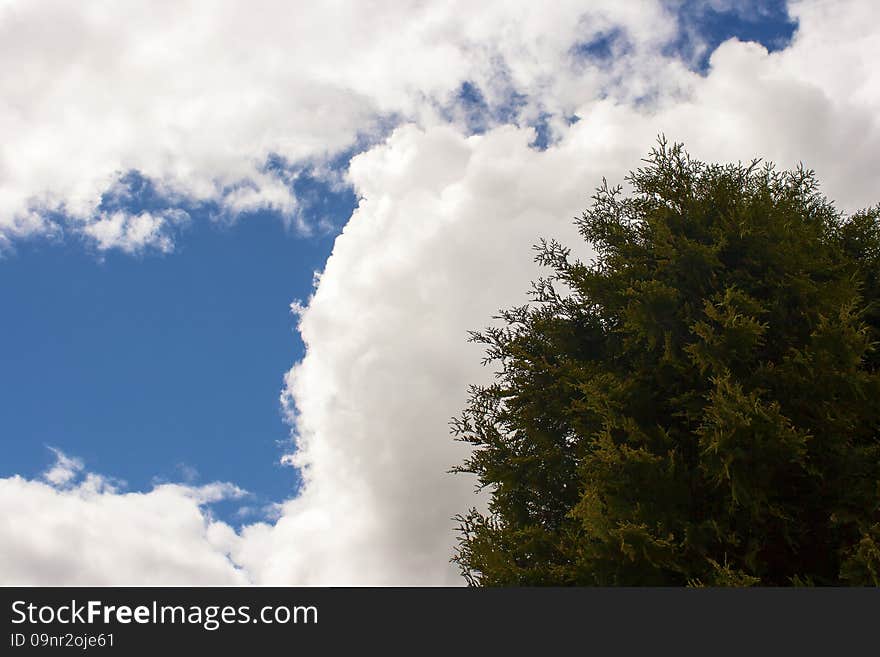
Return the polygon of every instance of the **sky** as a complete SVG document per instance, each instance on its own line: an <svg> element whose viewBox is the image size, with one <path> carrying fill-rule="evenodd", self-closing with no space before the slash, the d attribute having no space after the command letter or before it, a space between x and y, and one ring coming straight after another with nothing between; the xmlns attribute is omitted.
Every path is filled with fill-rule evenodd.
<svg viewBox="0 0 880 657"><path fill-rule="evenodd" d="M620 183L662 132L704 160L733 161L762 157L789 169L801 161L816 169L825 191L846 212L874 204L880 135L879 7L871 0L557 2L550 9L526 2L485 2L477 13L460 2L225 3L0 1L0 584L463 584L449 560L455 540L453 515L485 503L466 476L447 474L467 453L449 435L448 422L464 405L468 385L490 377L466 331L487 325L497 309L521 303L537 270L530 247L541 237L557 237L590 258L572 223L604 176Z"/></svg>
<svg viewBox="0 0 880 657"><path fill-rule="evenodd" d="M261 212L233 225L213 225L207 217L194 219L175 243L173 253L129 254L64 240L28 240L0 258L0 304L7 319L0 330L0 411L4 447L3 474L39 475L52 457L50 446L83 458L91 467L125 480L131 489L147 489L155 481L233 480L253 494L248 504L222 510L232 523L246 519L227 516L243 507L260 508L291 495L297 484L296 471L278 464L291 439L278 400L285 367L302 356L302 347L289 306L294 298L306 298L311 290L313 272L322 269L338 228L330 225L310 236L298 235L270 212ZM316 197L314 210L342 223L355 203L351 192L312 183L301 191ZM47 384L58 390L49 408L44 404Z"/></svg>

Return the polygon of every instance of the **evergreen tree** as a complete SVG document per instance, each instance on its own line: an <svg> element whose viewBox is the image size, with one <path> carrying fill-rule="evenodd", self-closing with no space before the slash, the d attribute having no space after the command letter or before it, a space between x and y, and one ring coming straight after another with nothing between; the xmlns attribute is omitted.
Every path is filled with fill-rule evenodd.
<svg viewBox="0 0 880 657"><path fill-rule="evenodd" d="M475 449L458 471L474 474L491 495L487 515L474 510L462 515L456 561L471 585L880 585L880 205L847 217L821 194L812 170L779 172L772 165L711 165L691 159L680 145L668 145L662 137L641 168L629 174L631 194L603 183L577 225L596 255L591 263L580 262L555 240L538 244L536 260L553 273L533 284L533 303L501 312L499 324L471 335L487 349L486 361L498 367L493 384L472 388L468 406L453 423L453 433Z"/></svg>

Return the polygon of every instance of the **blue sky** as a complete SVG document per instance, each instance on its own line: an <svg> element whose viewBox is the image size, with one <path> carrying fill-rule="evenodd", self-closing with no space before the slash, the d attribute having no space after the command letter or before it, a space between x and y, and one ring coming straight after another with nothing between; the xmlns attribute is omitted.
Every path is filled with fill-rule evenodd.
<svg viewBox="0 0 880 657"><path fill-rule="evenodd" d="M219 505L214 511L234 524L253 519L234 515L241 505L258 507L293 496L298 486L297 471L278 465L291 429L283 422L278 400L284 372L304 354L288 304L311 293L313 272L322 270L335 238L357 204L353 192L303 175L294 186L306 223L319 227L307 236L286 225L279 213L263 210L230 222L212 222L212 206L186 207L191 220L176 232L174 252L127 254L112 250L101 252L77 239L37 237L19 242L0 258L0 303L4 319L0 326L0 416L4 452L0 475L37 476L51 460L50 446L84 459L88 468L126 481L129 490L147 490L158 480L194 483L229 480L254 494L249 500ZM685 29L672 47L688 58L693 57L695 36L710 47L691 64L704 73L713 47L732 36L760 41L773 51L789 42L794 28L781 3L766 3L761 17L709 10L687 3L678 12ZM466 80L455 100L464 111L468 130L479 133L494 125L514 120L522 98L514 96L500 106L490 107L476 85ZM104 207L139 212L169 205L135 171L126 179L133 194L117 198L105 195ZM577 47L583 56L594 60L612 56L616 31ZM547 146L546 125L539 121L538 149ZM342 172L348 161L335 159L334 166Z"/></svg>
<svg viewBox="0 0 880 657"><path fill-rule="evenodd" d="M0 415L4 440L3 474L38 475L51 460L48 445L82 458L90 469L124 479L131 490L149 489L155 478L192 483L232 481L255 495L244 502L256 506L291 496L298 483L296 470L278 465L280 455L288 450L289 428L283 421L278 399L285 370L302 356L302 347L289 306L294 299L306 300L312 289L312 273L322 269L342 221L350 215L354 202L350 190L334 191L324 184L300 185L300 195L313 200L308 212L338 222L308 237L297 233L272 212L257 213L229 226L210 222L207 209L194 210L172 253L132 255L116 252L99 253L76 242L38 239L22 243L0 260L0 304L7 319L0 327ZM221 510L233 513L239 505Z"/></svg>

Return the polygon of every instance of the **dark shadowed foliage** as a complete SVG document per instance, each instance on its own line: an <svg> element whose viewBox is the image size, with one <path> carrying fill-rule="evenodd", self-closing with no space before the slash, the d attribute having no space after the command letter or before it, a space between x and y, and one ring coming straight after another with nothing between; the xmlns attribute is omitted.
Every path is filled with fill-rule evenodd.
<svg viewBox="0 0 880 657"><path fill-rule="evenodd" d="M577 262L562 244L541 242L536 259L552 273L534 284L532 304L501 312L499 324L472 336L487 347L487 361L498 369L493 385L473 388L466 410L452 423L455 436L475 449L458 471L474 474L491 495L488 515L474 510L462 515L456 560L471 585L879 585L880 577L880 206L847 216L821 194L813 172L803 169L781 172L768 165L711 165L691 159L680 145L669 146L662 138L642 167L628 176L631 194L603 183L577 225L597 254L591 263Z"/></svg>

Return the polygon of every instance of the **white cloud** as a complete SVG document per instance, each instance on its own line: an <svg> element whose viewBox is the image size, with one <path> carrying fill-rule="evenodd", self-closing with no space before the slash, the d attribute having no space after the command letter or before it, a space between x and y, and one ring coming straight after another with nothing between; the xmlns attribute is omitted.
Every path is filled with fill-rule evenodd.
<svg viewBox="0 0 880 657"><path fill-rule="evenodd" d="M185 212L178 210L165 211L160 213L142 212L135 214L118 210L112 213L102 212L82 227L82 233L93 241L100 252L116 248L128 253L138 253L148 248L153 248L163 252L169 252L174 248L170 231L176 225L186 222L189 217Z"/></svg>
<svg viewBox="0 0 880 657"><path fill-rule="evenodd" d="M43 474L43 478L52 485L57 487L61 487L69 483L76 478L83 469L84 465L80 459L69 457L65 454L56 448L49 448L56 457L56 462Z"/></svg>
<svg viewBox="0 0 880 657"><path fill-rule="evenodd" d="M645 62L658 43L673 34L674 20L653 0L554 3L553 12L525 0L484 2L476 12L466 2L430 3L395 0L337 3L253 1L245 8L237 1L170 0L129 3L71 3L60 0L4 0L0 5L0 221L0 241L6 242L53 229L47 211L61 211L74 220L68 228L91 235L102 248L169 248L169 234L133 245L126 235L116 240L115 216L98 212L102 193L112 188L120 175L134 169L155 182L163 194L193 203L211 202L230 217L267 207L297 222L296 199L283 180L266 169L267 157L273 153L288 162L317 161L355 145L361 136L376 134L387 116L433 121L465 79L475 81L493 102L502 102L514 89L554 106L572 87L560 83L581 76L578 86L584 93L600 82L600 74L584 76L567 52L571 45L615 25L624 26ZM136 220L150 235L149 213Z"/></svg>
<svg viewBox="0 0 880 657"><path fill-rule="evenodd" d="M801 160L816 168L828 194L847 210L876 202L876 153L880 151L880 74L872 64L880 54L880 30L874 2L824 3L819 0L792 4L801 26L793 45L773 55L756 45L730 41L713 53L709 74L703 78L664 58L635 54L602 79L570 65L568 50L577 22L565 7L555 11L532 9L520 23L515 10L493 5L479 15L424 7L394 32L385 30L382 11L363 17L363 34L352 35L343 16L339 34L321 34L337 47L317 59L313 37L291 46L292 62L311 62L322 84L354 90L376 112L407 108L415 119L352 161L349 177L361 202L337 241L309 302L293 304L308 353L288 374L284 400L294 412L299 449L288 460L304 469L301 495L281 505L277 522L249 524L239 535L203 514L190 488L162 486L143 494L84 493L15 478L0 480L0 511L20 505L31 511L0 522L0 546L24 543L43 556L55 583L97 576L91 560L106 566L118 544L98 545L116 514L133 513L128 534L148 533L154 562L129 560L107 570L121 583L136 577L148 562L173 579L231 581L245 573L250 582L279 584L374 584L461 583L448 561L454 539L450 517L474 503L473 481L444 473L464 457L463 447L450 439L446 423L463 405L467 384L486 378L479 347L465 343L466 330L483 326L498 308L521 302L535 271L530 247L541 235L579 244L572 222L603 175L616 182L644 156L658 132L685 142L694 156L710 160L747 160L760 155L789 168ZM561 115L575 112L583 119L572 126L558 125L559 141L543 152L530 148L532 130L507 125L473 137L418 108L419 98L440 97L466 75L490 81L487 52L504 55L506 82L535 94ZM311 134L303 154L323 139L334 148L350 138L339 125L355 127L365 115L306 117L290 95L278 99L292 108L293 124L266 109L259 119L271 135ZM207 151L168 150L166 180L190 193L216 173ZM65 549L59 533L42 527L69 506L74 518L94 513L103 521L72 549ZM0 581L39 579L24 547L9 552ZM256 26L247 19L229 48L240 54ZM234 129L229 143L246 143L260 132L245 126ZM307 38L319 17L306 11L295 23ZM223 11L194 36L195 43L210 41ZM641 35L642 18L633 19L633 34ZM630 12L631 3L615 3L618 12ZM342 65L356 55L361 67Z"/></svg>
<svg viewBox="0 0 880 657"><path fill-rule="evenodd" d="M166 484L156 486L148 493L120 493L99 475L88 472L78 484L71 486L71 481L82 473L83 463L54 449L57 463L44 475L48 483L16 477L0 479L0 581L5 585L108 585L241 584L247 579L226 555L236 539L234 531L223 523L212 520L202 506L224 499L243 497L244 491L230 484L214 483L200 487Z"/></svg>

